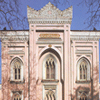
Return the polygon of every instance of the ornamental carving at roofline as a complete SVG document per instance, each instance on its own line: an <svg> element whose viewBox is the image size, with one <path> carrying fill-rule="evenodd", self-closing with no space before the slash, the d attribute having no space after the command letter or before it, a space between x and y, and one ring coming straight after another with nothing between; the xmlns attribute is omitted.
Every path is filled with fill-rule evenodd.
<svg viewBox="0 0 100 100"><path fill-rule="evenodd" d="M63 23L67 22L71 24L72 18L72 6L67 9L66 9L62 11L57 8L52 4L49 2L48 4L41 9L37 11L38 10L35 10L32 8L28 6L27 8L28 16L28 20L29 22L32 21L36 21L34 22L39 21L59 21L57 22L62 21Z"/></svg>

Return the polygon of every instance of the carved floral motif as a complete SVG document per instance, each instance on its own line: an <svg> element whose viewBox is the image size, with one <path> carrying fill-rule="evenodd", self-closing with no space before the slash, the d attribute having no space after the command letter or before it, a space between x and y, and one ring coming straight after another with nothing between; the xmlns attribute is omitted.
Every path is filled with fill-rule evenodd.
<svg viewBox="0 0 100 100"><path fill-rule="evenodd" d="M72 19L72 6L67 9L66 9L63 11L62 11L57 8L52 4L49 2L48 4L41 9L37 11L38 10L35 10L28 6L27 10L28 8L28 20L29 22L38 23L47 23L45 22L50 21L50 23L54 23L56 20L56 24L57 22L60 23L67 23L65 22L70 23L71 23Z"/></svg>

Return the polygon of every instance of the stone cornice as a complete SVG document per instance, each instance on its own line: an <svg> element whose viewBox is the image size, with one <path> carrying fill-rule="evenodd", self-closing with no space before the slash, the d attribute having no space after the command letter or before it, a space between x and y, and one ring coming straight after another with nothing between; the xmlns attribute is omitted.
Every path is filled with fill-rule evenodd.
<svg viewBox="0 0 100 100"><path fill-rule="evenodd" d="M63 44L63 41L45 41L47 42L43 41L38 41L35 43L40 44Z"/></svg>
<svg viewBox="0 0 100 100"><path fill-rule="evenodd" d="M17 32L19 31L15 32L12 32L8 31L10 32L6 31L6 32L1 31L0 36L1 41L28 41L29 35L29 33L27 32L21 31L23 32Z"/></svg>
<svg viewBox="0 0 100 100"><path fill-rule="evenodd" d="M41 9L37 11L38 10L35 10L28 6L27 9L27 11L28 15L27 13L29 23L40 24L46 24L48 23L53 24L57 24L55 23L60 24L71 24L72 18L72 6L67 9L66 9L62 11L57 8L52 4L49 2L48 4Z"/></svg>
<svg viewBox="0 0 100 100"><path fill-rule="evenodd" d="M94 53L90 50L78 50L74 53L79 54L91 54ZM84 47L84 46L83 45L83 47Z"/></svg>
<svg viewBox="0 0 100 100"><path fill-rule="evenodd" d="M25 54L25 52L21 50L11 50L7 53L10 54Z"/></svg>
<svg viewBox="0 0 100 100"><path fill-rule="evenodd" d="M96 41L94 40L98 41L100 38L100 32L98 31L91 31L93 32L89 31L71 31L70 36L71 40L84 40L89 41L87 40L92 41L90 40Z"/></svg>
<svg viewBox="0 0 100 100"><path fill-rule="evenodd" d="M18 31L14 32L16 31L11 32L13 31L9 31L3 32L5 31L0 31L0 39L3 41L7 41L5 40L10 41L28 41L29 36L29 32L23 31ZM83 40L88 41L88 40L90 41L95 40L93 41L98 41L100 38L100 32L89 32L85 33L87 32L80 33L82 32L77 32L75 33L76 32L70 34L70 39L73 40ZM43 42L39 41L36 43L46 43L42 41L44 40L41 41ZM57 43L62 43L62 41L57 41ZM52 42L51 40L50 42Z"/></svg>
<svg viewBox="0 0 100 100"><path fill-rule="evenodd" d="M0 37L1 39L1 41L28 41L28 36L18 36L12 37L14 36L11 37L8 36L4 37Z"/></svg>
<svg viewBox="0 0 100 100"><path fill-rule="evenodd" d="M98 41L100 38L100 36L87 36L83 35L85 36L70 36L71 40L82 40L89 41L87 40L92 41L93 40L94 41Z"/></svg>

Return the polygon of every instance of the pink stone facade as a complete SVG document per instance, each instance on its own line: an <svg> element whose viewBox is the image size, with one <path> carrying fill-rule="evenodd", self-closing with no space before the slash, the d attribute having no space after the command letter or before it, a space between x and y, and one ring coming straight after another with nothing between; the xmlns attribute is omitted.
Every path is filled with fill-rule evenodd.
<svg viewBox="0 0 100 100"><path fill-rule="evenodd" d="M98 100L99 98L99 45L100 31L82 31L76 30L78 31L70 31L72 16L72 7L69 8L63 11L61 11L55 7L55 6L50 3L49 2L46 6L41 9L42 10L37 11L29 7L28 8L29 31L0 31L1 33L0 37L2 40L2 87L0 91L2 95L0 95L1 99L0 100L16 100L17 96L15 95L19 95L18 100ZM53 66L54 66L53 72L49 67L50 70L47 72L49 64ZM14 69L15 63L16 62L20 62L19 68L18 66ZM15 70L17 68L21 70L17 72ZM14 78L17 76L20 75L19 79ZM19 74L16 76L16 72L17 73ZM49 74L49 79L48 77Z"/></svg>
<svg viewBox="0 0 100 100"><path fill-rule="evenodd" d="M100 100L100 83L99 85L99 100Z"/></svg>

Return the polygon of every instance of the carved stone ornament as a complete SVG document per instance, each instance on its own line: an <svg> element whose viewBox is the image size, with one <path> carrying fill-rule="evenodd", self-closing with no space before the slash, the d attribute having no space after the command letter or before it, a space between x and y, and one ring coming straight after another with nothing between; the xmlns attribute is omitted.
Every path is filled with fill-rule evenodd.
<svg viewBox="0 0 100 100"><path fill-rule="evenodd" d="M50 44L47 46L51 48L53 46Z"/></svg>
<svg viewBox="0 0 100 100"><path fill-rule="evenodd" d="M41 9L37 11L38 10L35 10L28 6L27 9L28 13L27 11L28 15L28 19L29 23L33 23L36 24L34 23L38 24L36 23L40 24L44 23L44 24L48 23L52 24L59 23L64 23L62 24L66 23L64 24L68 23L66 24L71 24L72 18L72 6L67 9L66 9L62 11L57 8L52 4L49 2L48 4Z"/></svg>
<svg viewBox="0 0 100 100"><path fill-rule="evenodd" d="M60 35L58 34L40 34L40 38L60 38Z"/></svg>

